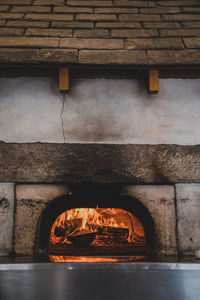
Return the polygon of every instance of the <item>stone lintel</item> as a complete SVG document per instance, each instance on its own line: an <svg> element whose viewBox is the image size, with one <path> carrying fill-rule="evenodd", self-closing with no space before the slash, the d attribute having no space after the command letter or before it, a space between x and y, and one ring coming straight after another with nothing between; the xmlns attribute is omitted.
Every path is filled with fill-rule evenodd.
<svg viewBox="0 0 200 300"><path fill-rule="evenodd" d="M80 182L124 183L143 184L162 184L185 183L200 183L200 145L192 146L166 145L134 145L104 144L66 144L32 143L25 143L21 144L15 143L0 143L0 182L53 183Z"/></svg>

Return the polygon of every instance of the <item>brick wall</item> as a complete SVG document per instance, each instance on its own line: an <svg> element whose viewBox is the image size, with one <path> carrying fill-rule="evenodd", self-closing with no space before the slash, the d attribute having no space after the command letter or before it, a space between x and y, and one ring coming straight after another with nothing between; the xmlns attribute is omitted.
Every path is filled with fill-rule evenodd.
<svg viewBox="0 0 200 300"><path fill-rule="evenodd" d="M0 0L0 62L32 62L71 63L96 64L130 64L139 65L166 64L195 64L200 63L200 0L161 1L105 0L99 1L93 0Z"/></svg>

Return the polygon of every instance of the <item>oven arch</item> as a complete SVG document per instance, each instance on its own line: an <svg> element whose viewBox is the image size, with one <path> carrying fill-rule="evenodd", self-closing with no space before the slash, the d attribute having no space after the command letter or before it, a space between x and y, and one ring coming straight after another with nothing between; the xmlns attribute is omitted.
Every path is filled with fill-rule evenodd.
<svg viewBox="0 0 200 300"><path fill-rule="evenodd" d="M149 212L147 207L140 201L136 198L131 196L126 196L121 194L122 186L118 184L117 185L95 184L83 184L79 185L71 185L69 193L59 198L54 199L49 203L45 209L42 214L38 225L36 249L36 253L41 254L48 254L48 248L51 231L51 229L56 219L64 212L71 209L76 208L94 208L98 207L107 208L120 208L125 210L133 214L141 222L144 229L145 236L146 242L146 254L154 254L156 251L156 245L155 228L153 219Z"/></svg>

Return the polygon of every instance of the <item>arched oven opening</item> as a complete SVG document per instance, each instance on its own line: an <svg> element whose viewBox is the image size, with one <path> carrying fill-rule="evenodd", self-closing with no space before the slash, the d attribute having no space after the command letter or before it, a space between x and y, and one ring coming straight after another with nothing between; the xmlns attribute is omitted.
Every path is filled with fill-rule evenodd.
<svg viewBox="0 0 200 300"><path fill-rule="evenodd" d="M39 240L38 247L39 253L49 255L51 261L68 261L71 259L78 261L84 261L83 257L93 257L92 261L96 258L101 256L101 261L106 257L112 257L121 256L125 257L136 256L142 256L152 254L155 249L155 236L153 220L147 209L138 199L120 194L121 186L95 185L84 185L80 186L72 186L69 194L61 198L55 199L48 205L42 214L39 231Z"/></svg>

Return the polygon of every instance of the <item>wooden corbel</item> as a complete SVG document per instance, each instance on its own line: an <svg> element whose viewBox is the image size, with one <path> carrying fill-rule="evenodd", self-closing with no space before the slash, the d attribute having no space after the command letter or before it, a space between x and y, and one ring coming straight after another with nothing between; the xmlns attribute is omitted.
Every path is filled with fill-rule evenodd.
<svg viewBox="0 0 200 300"><path fill-rule="evenodd" d="M150 69L149 72L149 93L158 93L159 91L159 70L157 69Z"/></svg>
<svg viewBox="0 0 200 300"><path fill-rule="evenodd" d="M67 68L59 68L59 87L60 91L69 91L69 69Z"/></svg>

